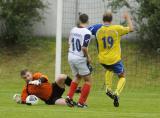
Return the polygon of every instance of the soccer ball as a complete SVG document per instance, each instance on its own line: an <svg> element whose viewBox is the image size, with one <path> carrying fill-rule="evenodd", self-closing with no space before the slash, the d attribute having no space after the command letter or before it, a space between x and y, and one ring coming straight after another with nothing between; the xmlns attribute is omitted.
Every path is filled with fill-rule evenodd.
<svg viewBox="0 0 160 118"><path fill-rule="evenodd" d="M34 95L29 95L26 99L26 104L29 104L33 105L38 104L38 100L39 101L38 97L37 97Z"/></svg>

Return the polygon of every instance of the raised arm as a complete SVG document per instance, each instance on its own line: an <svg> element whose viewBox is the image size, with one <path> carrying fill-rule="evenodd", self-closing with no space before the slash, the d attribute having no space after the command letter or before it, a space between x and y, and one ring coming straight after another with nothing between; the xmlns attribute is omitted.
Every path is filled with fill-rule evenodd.
<svg viewBox="0 0 160 118"><path fill-rule="evenodd" d="M133 32L134 31L134 27L130 16L128 12L126 11L123 16L126 21L127 21L130 33L131 32Z"/></svg>

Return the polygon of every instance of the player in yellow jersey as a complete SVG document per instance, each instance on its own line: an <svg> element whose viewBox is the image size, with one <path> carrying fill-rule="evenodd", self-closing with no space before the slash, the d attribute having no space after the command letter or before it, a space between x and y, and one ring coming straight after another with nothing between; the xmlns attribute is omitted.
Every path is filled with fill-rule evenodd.
<svg viewBox="0 0 160 118"><path fill-rule="evenodd" d="M134 30L132 22L128 12L125 12L124 14L124 18L127 22L128 26L126 27L125 27L121 25L112 25L112 13L110 12L106 12L103 16L103 24L98 24L91 26L88 29L93 33L91 34L95 35L97 40L98 54L99 63L106 69L105 77L106 89L106 94L111 98L114 100L114 106L117 107L119 106L119 96L125 85L126 81L124 73L124 68L121 59L121 44L120 46L121 36L122 36ZM119 79L116 90L113 93L112 90L112 78L114 73L115 73L118 75Z"/></svg>

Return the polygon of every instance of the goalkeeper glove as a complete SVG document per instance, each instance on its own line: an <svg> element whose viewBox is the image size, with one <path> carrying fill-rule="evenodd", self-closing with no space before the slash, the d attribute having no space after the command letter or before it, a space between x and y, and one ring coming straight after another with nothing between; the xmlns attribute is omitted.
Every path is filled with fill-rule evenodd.
<svg viewBox="0 0 160 118"><path fill-rule="evenodd" d="M41 85L41 80L40 79L38 80L30 81L29 84L38 85L36 86Z"/></svg>
<svg viewBox="0 0 160 118"><path fill-rule="evenodd" d="M21 103L21 99L20 94L14 94L13 99L16 103Z"/></svg>

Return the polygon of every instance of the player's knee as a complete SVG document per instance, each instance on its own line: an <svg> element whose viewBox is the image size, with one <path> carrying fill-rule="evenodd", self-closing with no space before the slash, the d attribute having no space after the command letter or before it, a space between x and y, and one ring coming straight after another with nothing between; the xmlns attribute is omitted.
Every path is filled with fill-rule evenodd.
<svg viewBox="0 0 160 118"><path fill-rule="evenodd" d="M121 73L117 76L120 78L124 77L123 78L126 76L125 75L124 73L125 72Z"/></svg>
<svg viewBox="0 0 160 118"><path fill-rule="evenodd" d="M67 75L63 74L59 74L56 79L56 81L60 81L65 79L66 77L67 79Z"/></svg>
<svg viewBox="0 0 160 118"><path fill-rule="evenodd" d="M85 83L86 82L91 84L92 83L92 79L90 75L86 76L84 76Z"/></svg>
<svg viewBox="0 0 160 118"><path fill-rule="evenodd" d="M81 75L77 74L76 73L75 78L80 80L81 79Z"/></svg>
<svg viewBox="0 0 160 118"><path fill-rule="evenodd" d="M78 73L76 76L75 74L75 77L73 81L76 82L80 82L82 78Z"/></svg>
<svg viewBox="0 0 160 118"><path fill-rule="evenodd" d="M64 79L68 76L65 74L61 74L60 73L59 78Z"/></svg>
<svg viewBox="0 0 160 118"><path fill-rule="evenodd" d="M59 74L56 79L55 82L59 84L64 84L65 82L66 77L67 79L67 75L63 74Z"/></svg>

